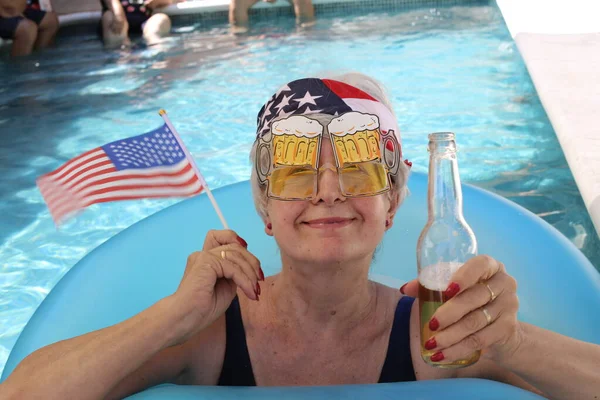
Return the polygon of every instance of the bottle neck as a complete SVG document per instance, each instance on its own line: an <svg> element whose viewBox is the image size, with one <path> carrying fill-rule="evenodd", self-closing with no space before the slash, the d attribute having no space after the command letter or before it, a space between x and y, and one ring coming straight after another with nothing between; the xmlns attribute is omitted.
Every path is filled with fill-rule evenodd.
<svg viewBox="0 0 600 400"><path fill-rule="evenodd" d="M440 219L462 220L462 193L455 147L449 147L434 143L430 143L430 148L431 154L429 168L428 206L429 212L429 218Z"/></svg>

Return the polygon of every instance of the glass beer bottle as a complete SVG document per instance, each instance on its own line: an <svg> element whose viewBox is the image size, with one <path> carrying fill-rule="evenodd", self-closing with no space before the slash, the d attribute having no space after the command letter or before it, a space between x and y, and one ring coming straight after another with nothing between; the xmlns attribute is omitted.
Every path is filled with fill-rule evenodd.
<svg viewBox="0 0 600 400"><path fill-rule="evenodd" d="M455 137L453 132L430 133L428 149L430 153L428 185L428 220L418 240L417 249L417 256L421 334L421 355L425 362L433 366L445 368L454 368L467 366L476 362L480 355L479 350L464 359L452 362L434 362L430 358L437 350L425 350L424 343L435 333L429 330L429 322L435 311L447 300L444 295L453 274L469 259L477 255L477 245L475 235L463 217L462 206L462 194L457 161Z"/></svg>

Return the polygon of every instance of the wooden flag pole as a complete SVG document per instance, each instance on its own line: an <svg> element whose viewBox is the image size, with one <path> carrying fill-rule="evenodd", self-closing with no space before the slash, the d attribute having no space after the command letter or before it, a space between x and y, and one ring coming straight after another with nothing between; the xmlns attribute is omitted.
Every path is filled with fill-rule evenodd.
<svg viewBox="0 0 600 400"><path fill-rule="evenodd" d="M161 109L159 113L173 134L179 145L183 150L186 156L190 161L192 167L200 179L201 183L207 194L217 214L220 219L224 229L229 229L226 221L219 207L206 182L204 178L191 155L184 144L179 135L171 123L169 119L165 110Z"/></svg>

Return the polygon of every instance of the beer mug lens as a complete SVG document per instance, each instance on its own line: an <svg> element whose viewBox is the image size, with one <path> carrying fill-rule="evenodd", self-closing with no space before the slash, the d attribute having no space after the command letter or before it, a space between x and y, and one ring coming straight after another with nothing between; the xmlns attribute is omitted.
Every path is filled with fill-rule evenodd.
<svg viewBox="0 0 600 400"><path fill-rule="evenodd" d="M345 166L339 170L340 182L340 187L344 196L358 196L373 195L384 192L389 189L389 185L387 177L387 173L383 165L378 162L364 162Z"/></svg>
<svg viewBox="0 0 600 400"><path fill-rule="evenodd" d="M316 179L316 171L310 167L306 166L285 166L273 170L269 180L269 195L274 198L291 199L307 199L312 198L315 189Z"/></svg>

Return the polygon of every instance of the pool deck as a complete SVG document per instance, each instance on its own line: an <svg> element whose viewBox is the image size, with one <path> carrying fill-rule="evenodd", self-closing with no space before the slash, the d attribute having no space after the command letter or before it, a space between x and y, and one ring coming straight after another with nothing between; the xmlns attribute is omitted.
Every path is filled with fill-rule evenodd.
<svg viewBox="0 0 600 400"><path fill-rule="evenodd" d="M568 163L596 229L600 235L600 18L600 2L596 0L549 1L545 0L497 0L507 25L524 60L542 103L557 135Z"/></svg>

